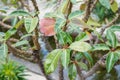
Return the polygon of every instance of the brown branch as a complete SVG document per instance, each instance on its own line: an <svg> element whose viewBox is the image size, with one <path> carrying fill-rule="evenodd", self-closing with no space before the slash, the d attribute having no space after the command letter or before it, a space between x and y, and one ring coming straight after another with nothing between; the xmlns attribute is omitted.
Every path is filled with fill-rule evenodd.
<svg viewBox="0 0 120 80"><path fill-rule="evenodd" d="M85 79L82 73L82 70L79 66L77 62L75 62L75 67L76 65L77 72L79 76L80 80L85 80Z"/></svg>
<svg viewBox="0 0 120 80"><path fill-rule="evenodd" d="M10 51L17 54L26 56L27 57L31 57L33 53L32 52L28 52L21 50L18 49L12 46L12 45L8 40L6 43L10 49Z"/></svg>
<svg viewBox="0 0 120 80"><path fill-rule="evenodd" d="M61 60L59 60L59 80L64 80L64 77L63 74L64 76L63 71L63 67L61 63Z"/></svg>
<svg viewBox="0 0 120 80"><path fill-rule="evenodd" d="M36 0L31 0L36 11L39 11L39 8L38 8Z"/></svg>
<svg viewBox="0 0 120 80"><path fill-rule="evenodd" d="M34 53L35 51L35 56L38 60L38 62L39 66L42 71L43 75L45 76L47 80L54 80L50 77L52 76L47 75L45 72L44 66L42 60L40 52L41 47L38 41L39 36L38 32L38 28L36 27L34 31L33 40L33 41L35 48ZM31 0L36 11L39 11L39 8L38 8L36 0ZM36 15L39 19L38 15L39 14Z"/></svg>
<svg viewBox="0 0 120 80"><path fill-rule="evenodd" d="M106 56L109 54L105 54L103 57L101 57L99 61L97 61L95 65L84 75L84 78L86 78L92 75L97 71L101 68L99 67L101 67L105 66L104 62L105 63Z"/></svg>
<svg viewBox="0 0 120 80"><path fill-rule="evenodd" d="M21 6L22 4L25 8L26 7L27 10L30 11L30 7L26 4L25 4L23 0L20 0Z"/></svg>
<svg viewBox="0 0 120 80"><path fill-rule="evenodd" d="M11 26L6 24L1 21L0 20L0 25L7 29L9 29L13 27Z"/></svg>
<svg viewBox="0 0 120 80"><path fill-rule="evenodd" d="M98 0L93 0L93 4L91 4L90 12L92 12L95 7L96 3L97 5Z"/></svg>
<svg viewBox="0 0 120 80"><path fill-rule="evenodd" d="M43 62L40 55L39 54L39 50L34 50L34 54L38 61L39 62L37 62L40 67L41 70L43 74L47 80L53 80L51 76L47 75L45 71Z"/></svg>
<svg viewBox="0 0 120 80"><path fill-rule="evenodd" d="M85 15L83 19L86 23L87 22L90 15L90 12L91 0L87 0L86 2Z"/></svg>
<svg viewBox="0 0 120 80"><path fill-rule="evenodd" d="M18 42L19 40L14 38L10 38L9 41L12 42Z"/></svg>

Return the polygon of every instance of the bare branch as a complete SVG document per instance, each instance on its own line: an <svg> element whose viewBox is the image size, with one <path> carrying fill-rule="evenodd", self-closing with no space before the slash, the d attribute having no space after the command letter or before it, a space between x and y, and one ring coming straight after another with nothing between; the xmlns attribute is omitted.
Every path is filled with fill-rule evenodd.
<svg viewBox="0 0 120 80"><path fill-rule="evenodd" d="M39 11L39 8L38 8L36 0L31 0L36 11Z"/></svg>
<svg viewBox="0 0 120 80"><path fill-rule="evenodd" d="M86 3L85 15L83 19L86 23L87 22L90 15L90 10L91 0L87 0Z"/></svg>
<svg viewBox="0 0 120 80"><path fill-rule="evenodd" d="M103 57L100 57L102 58L98 61L96 63L84 76L84 78L86 78L92 75L97 71L101 68L99 67L105 66L104 62L105 64L105 59L107 55L106 53Z"/></svg>
<svg viewBox="0 0 120 80"><path fill-rule="evenodd" d="M25 4L23 0L20 0L21 4L25 7L26 7L26 8L29 12L31 10L29 6L30 5Z"/></svg>
<svg viewBox="0 0 120 80"><path fill-rule="evenodd" d="M0 20L0 25L7 29L10 29L12 26L9 25L4 23L1 21Z"/></svg>

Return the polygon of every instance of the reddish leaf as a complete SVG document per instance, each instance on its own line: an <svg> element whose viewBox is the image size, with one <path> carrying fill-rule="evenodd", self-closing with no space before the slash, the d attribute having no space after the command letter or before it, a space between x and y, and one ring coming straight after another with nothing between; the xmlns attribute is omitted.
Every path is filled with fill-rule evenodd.
<svg viewBox="0 0 120 80"><path fill-rule="evenodd" d="M54 27L55 25L55 20L51 18L43 18L45 19L41 19L39 23L40 25L39 24L40 28L40 32L44 34L46 36L51 36L55 35Z"/></svg>

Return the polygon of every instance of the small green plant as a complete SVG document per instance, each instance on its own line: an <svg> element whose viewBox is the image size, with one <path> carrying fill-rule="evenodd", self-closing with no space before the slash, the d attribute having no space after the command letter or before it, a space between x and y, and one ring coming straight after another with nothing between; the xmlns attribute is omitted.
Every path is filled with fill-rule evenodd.
<svg viewBox="0 0 120 80"><path fill-rule="evenodd" d="M9 63L2 63L0 66L0 80L26 80L24 77L26 76L25 72L24 74L25 68L24 66L21 66L12 61L7 62Z"/></svg>

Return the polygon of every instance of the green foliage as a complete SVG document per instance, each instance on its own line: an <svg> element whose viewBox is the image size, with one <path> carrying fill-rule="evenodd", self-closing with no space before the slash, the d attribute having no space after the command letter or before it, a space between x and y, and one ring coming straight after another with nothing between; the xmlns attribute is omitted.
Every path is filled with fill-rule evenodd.
<svg viewBox="0 0 120 80"><path fill-rule="evenodd" d="M110 48L105 44L96 44L93 46L93 50L92 48L93 51L98 50L104 50L102 51L106 50L110 50Z"/></svg>
<svg viewBox="0 0 120 80"><path fill-rule="evenodd" d="M27 40L23 40L18 42L17 42L14 44L13 45L14 47L18 47L23 45L27 45L28 43L28 41Z"/></svg>
<svg viewBox="0 0 120 80"><path fill-rule="evenodd" d="M47 55L46 59L44 64L46 73L49 74L53 72L56 68L58 64L58 61L61 55L62 51L61 49L56 49L54 50Z"/></svg>
<svg viewBox="0 0 120 80"><path fill-rule="evenodd" d="M5 60L7 57L8 52L8 48L6 44L4 42L0 47L0 61L1 59L0 63L1 61L5 61Z"/></svg>
<svg viewBox="0 0 120 80"><path fill-rule="evenodd" d="M105 8L110 9L110 4L109 0L99 0L99 1L101 4L101 6L102 4Z"/></svg>
<svg viewBox="0 0 120 80"><path fill-rule="evenodd" d="M116 48L117 44L117 39L113 31L109 30L107 30L107 32L106 36L109 42L111 47Z"/></svg>
<svg viewBox="0 0 120 80"><path fill-rule="evenodd" d="M75 64L71 64L68 69L69 75L68 73L70 80L74 80L76 78L77 74L77 72Z"/></svg>
<svg viewBox="0 0 120 80"><path fill-rule="evenodd" d="M84 12L79 10L73 12L71 12L68 17L69 21L70 20L74 18L78 17L84 14Z"/></svg>
<svg viewBox="0 0 120 80"><path fill-rule="evenodd" d="M55 26L55 30L56 32L60 32L61 28L64 27L64 26L66 22L66 20L61 18L57 18L56 21Z"/></svg>
<svg viewBox="0 0 120 80"><path fill-rule="evenodd" d="M78 62L78 66L79 64L80 68L82 68L82 69L87 71L88 70L88 66L84 63L82 62Z"/></svg>
<svg viewBox="0 0 120 80"><path fill-rule="evenodd" d="M23 20L20 20L15 26L8 30L5 34L5 40L7 40L13 35L17 32L17 30L20 26L21 24L22 26Z"/></svg>
<svg viewBox="0 0 120 80"><path fill-rule="evenodd" d="M91 67L93 64L93 60L91 56L88 52L84 52L83 55L88 61Z"/></svg>
<svg viewBox="0 0 120 80"><path fill-rule="evenodd" d="M87 42L75 41L77 42L73 42L69 47L70 49L81 52L85 52L91 49L90 43L89 45Z"/></svg>
<svg viewBox="0 0 120 80"><path fill-rule="evenodd" d="M111 9L114 13L115 12L118 10L118 5L116 1L114 1L111 5Z"/></svg>
<svg viewBox="0 0 120 80"><path fill-rule="evenodd" d="M66 70L68 67L69 62L70 64L70 50L68 49L63 49L61 57L62 64Z"/></svg>
<svg viewBox="0 0 120 80"><path fill-rule="evenodd" d="M36 27L38 23L38 18L36 17L32 18L25 18L24 21L25 28L28 33L31 33Z"/></svg>
<svg viewBox="0 0 120 80"><path fill-rule="evenodd" d="M28 76L24 73L25 71L25 67L23 66L21 66L12 61L10 61L7 63L0 64L0 79L3 80L26 80L25 77L26 76Z"/></svg>
<svg viewBox="0 0 120 80"><path fill-rule="evenodd" d="M80 33L75 39L77 41L86 41L90 39L88 35L84 32Z"/></svg>
<svg viewBox="0 0 120 80"><path fill-rule="evenodd" d="M109 53L106 59L106 64L107 72L110 72L114 65L118 59L118 54L117 56L115 52L109 52Z"/></svg>
<svg viewBox="0 0 120 80"><path fill-rule="evenodd" d="M54 19L55 23L53 24L52 25L51 31L55 31L54 37L56 40L54 41L58 49L54 49L45 57L44 66L46 74L50 74L50 73L54 72L57 67L60 61L65 70L66 68L68 71L68 75L70 79L71 80L75 80L78 73L76 66L76 63L83 70L87 70L93 66L96 60L93 59L91 55L97 51L101 51L99 53L106 52L101 55L105 54L107 55L106 60L106 66L107 72L110 72L120 57L120 53L119 48L120 47L119 43L115 34L116 31L120 31L120 26L115 26L117 25L111 26L107 26L110 27L104 30L106 30L106 34L101 35L101 34L102 33L97 31L98 28L102 28L111 21L116 24L116 23L112 21L118 11L118 3L114 0L113 3L110 3L110 0L98 0L92 12L90 12L90 15L88 15L88 20L84 22L84 17L86 9L84 7L89 6L85 4L87 3L82 3L82 8L84 9L81 9L81 5L80 4L80 9L76 10L73 9L73 6L82 1L84 2L86 0L59 0L61 1L55 0L46 0L48 1L53 3L53 4L57 3L57 8L56 6L54 12L50 12L45 15L44 17ZM15 18L11 20L12 26L9 30L4 29L6 30L4 31L1 27L0 30L2 30L0 34L0 43L4 42L2 43L0 47L0 55L1 53L0 60L5 60L5 63L0 65L0 79L5 80L25 80L23 76L25 75L21 73L25 72L24 71L23 67L17 65L16 66L14 62L9 62L8 57L8 48L6 43L10 38L15 36L15 38L20 40L17 42L10 42L14 48L17 48L22 50L23 48L29 45L32 46L36 46L32 44L36 42L31 39L33 37L29 37L35 35L39 32L32 32L36 29L38 29L38 24L39 20L38 16L39 12L28 12L25 10L15 10L2 20L3 22L6 21L5 24L9 18ZM18 4L18 0L10 0L10 2L7 1L7 0L3 0L1 1L5 3L3 4L13 4L14 6ZM49 25L46 23L51 23L49 22L45 22L46 24L42 23L44 28L48 29L48 33L49 32L49 28L45 27L45 25ZM19 30L22 34L23 35L19 34L17 37L15 33ZM6 10L4 10L0 9L0 12L4 14L6 13ZM84 59L86 59L88 63L84 63ZM29 43L26 39L27 36L30 40L29 39ZM47 38L52 38L48 36L47 36ZM97 38L98 40L99 38L98 43L97 42ZM43 37L46 38L46 36ZM42 47L41 44L40 47ZM91 10L91 6L90 9Z"/></svg>
<svg viewBox="0 0 120 80"><path fill-rule="evenodd" d="M57 38L59 42L59 44L60 44L64 45L68 43L71 44L72 42L72 38L69 33L63 31L59 31L57 34Z"/></svg>

